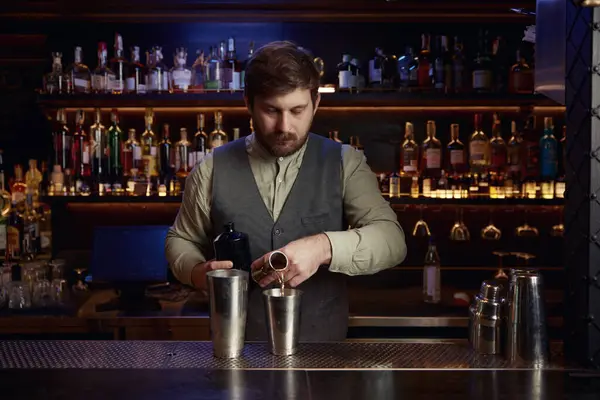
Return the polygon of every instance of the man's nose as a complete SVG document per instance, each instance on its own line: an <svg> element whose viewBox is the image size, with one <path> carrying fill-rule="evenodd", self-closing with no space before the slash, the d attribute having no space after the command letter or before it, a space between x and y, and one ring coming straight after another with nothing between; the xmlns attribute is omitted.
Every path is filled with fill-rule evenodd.
<svg viewBox="0 0 600 400"><path fill-rule="evenodd" d="M280 112L277 122L277 130L281 132L288 132L291 130L289 113L285 112L281 113Z"/></svg>

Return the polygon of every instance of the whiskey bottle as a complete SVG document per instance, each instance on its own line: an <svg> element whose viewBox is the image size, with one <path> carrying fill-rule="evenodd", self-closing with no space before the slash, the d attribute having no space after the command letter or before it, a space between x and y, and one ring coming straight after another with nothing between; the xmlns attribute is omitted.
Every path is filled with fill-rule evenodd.
<svg viewBox="0 0 600 400"><path fill-rule="evenodd" d="M550 199L554 198L554 182L556 178L558 170L557 147L558 143L553 133L554 128L552 117L546 117L544 120L544 129L542 138L540 140L540 155L541 177L541 187L542 197L546 199Z"/></svg>
<svg viewBox="0 0 600 400"><path fill-rule="evenodd" d="M108 179L108 156L107 152L108 146L108 140L106 128L101 122L102 116L100 108L96 108L94 111L94 124L90 126L89 139L90 144L89 146L91 174L96 182L99 183Z"/></svg>
<svg viewBox="0 0 600 400"><path fill-rule="evenodd" d="M162 47L156 46L152 48L152 52L148 54L148 67L147 71L148 73L146 80L146 90L149 92L164 93L169 91L169 72L163 61Z"/></svg>
<svg viewBox="0 0 600 400"><path fill-rule="evenodd" d="M353 78L352 67L350 63L351 58L350 54L343 54L342 58L342 62L337 65L338 79L338 89L341 91L350 91L353 86Z"/></svg>
<svg viewBox="0 0 600 400"><path fill-rule="evenodd" d="M131 61L129 65L129 72L126 81L126 91L129 93L137 93L137 94L146 92L146 84L147 70L145 66L140 62L140 48L137 46L133 46L130 51L131 51Z"/></svg>
<svg viewBox="0 0 600 400"><path fill-rule="evenodd" d="M140 144L136 139L136 133L135 129L129 129L128 134L128 139L124 142L123 147L123 176L131 176L133 169L140 170L142 167L142 153L141 149Z"/></svg>
<svg viewBox="0 0 600 400"><path fill-rule="evenodd" d="M108 156L109 175L112 184L119 182L123 173L121 156L122 158L122 131L119 125L119 118L117 109L113 109L111 112L111 118L112 126L107 130L108 142L108 146L107 150Z"/></svg>
<svg viewBox="0 0 600 400"><path fill-rule="evenodd" d="M507 197L512 197L515 192L519 193L519 188L523 174L522 173L522 159L524 150L523 147L523 140L517 129L517 125L516 121L511 121L511 137L508 142L507 147L507 170L505 182L505 190Z"/></svg>
<svg viewBox="0 0 600 400"><path fill-rule="evenodd" d="M176 49L176 50L173 56L174 58L174 66L171 70L170 75L171 83L171 87L173 92L180 92L187 93L188 89L191 85L192 81L192 71L186 67L187 59L187 51L184 47Z"/></svg>
<svg viewBox="0 0 600 400"><path fill-rule="evenodd" d="M107 65L107 46L105 42L100 42L98 45L98 65L92 74L92 90L96 93L111 93L115 80L115 74Z"/></svg>
<svg viewBox="0 0 600 400"><path fill-rule="evenodd" d="M421 34L422 43L421 50L419 55L418 62L418 84L419 88L426 89L430 88L432 85L431 67L430 58L430 35L426 34Z"/></svg>
<svg viewBox="0 0 600 400"><path fill-rule="evenodd" d="M489 92L492 90L493 82L493 76L491 59L489 54L488 41L488 32L486 31L480 30L479 37L479 47L478 52L473 64L472 77L472 87L475 92Z"/></svg>
<svg viewBox="0 0 600 400"><path fill-rule="evenodd" d="M211 150L215 148L223 145L228 143L228 137L226 133L222 129L222 113L220 110L215 112L214 116L215 122L215 129L211 132L209 141Z"/></svg>
<svg viewBox="0 0 600 400"><path fill-rule="evenodd" d="M197 56L191 68L192 73L191 80L191 84L190 91L198 93L204 92L204 83L205 63L205 59L204 52L198 49L196 53Z"/></svg>
<svg viewBox="0 0 600 400"><path fill-rule="evenodd" d="M176 173L177 177L184 178L188 175L191 170L190 167L190 154L191 144L188 140L187 128L180 128L180 140L176 143L175 148L175 165Z"/></svg>
<svg viewBox="0 0 600 400"><path fill-rule="evenodd" d="M414 128L412 123L406 121L405 128L405 139L401 147L400 172L400 191L402 195L411 192L413 181L413 177L418 176L419 156L419 147L414 138Z"/></svg>
<svg viewBox="0 0 600 400"><path fill-rule="evenodd" d="M63 74L62 57L62 53L58 52L52 52L52 59L53 60L52 67L52 71L44 76L44 85L43 83L44 92L48 94L61 94L68 93L69 89L68 80L67 81L68 75Z"/></svg>
<svg viewBox="0 0 600 400"><path fill-rule="evenodd" d="M74 93L90 93L91 89L91 76L90 71L87 65L83 64L82 47L76 46L74 52L74 61L67 70L68 79L71 86L69 92Z"/></svg>
<svg viewBox="0 0 600 400"><path fill-rule="evenodd" d="M114 74L110 89L115 94L120 94L125 91L126 81L129 77L129 64L124 57L124 50L122 36L118 33L115 34L114 51L114 56L109 62L110 69Z"/></svg>
<svg viewBox="0 0 600 400"><path fill-rule="evenodd" d="M229 37L227 43L227 51L225 60L224 77L224 87L227 88L233 92L234 91L240 90L241 86L240 80L241 78L241 71L242 67L240 62L237 59L235 44L235 40L233 37Z"/></svg>
<svg viewBox="0 0 600 400"><path fill-rule="evenodd" d="M534 86L534 74L533 70L522 55L521 49L518 49L516 53L516 61L510 69L509 76L509 91L512 93L532 93Z"/></svg>
<svg viewBox="0 0 600 400"><path fill-rule="evenodd" d="M460 175L466 172L467 168L466 168L465 145L460 141L459 136L459 124L451 124L451 140L447 146L447 166L449 172L451 176L455 176Z"/></svg>
<svg viewBox="0 0 600 400"><path fill-rule="evenodd" d="M25 182L27 187L27 191L33 194L33 199L37 202L39 198L40 193L40 189L43 178L42 173L38 170L37 165L37 160L33 159L29 159L29 168L25 176Z"/></svg>
<svg viewBox="0 0 600 400"><path fill-rule="evenodd" d="M59 165L63 169L70 168L71 164L71 152L72 136L66 124L66 114L65 109L57 109L57 114L56 121L53 128L54 156L54 165Z"/></svg>
<svg viewBox="0 0 600 400"><path fill-rule="evenodd" d="M71 163L73 170L73 174L76 181L80 183L75 185L78 193L84 178L86 178L90 175L89 156L89 143L87 140L87 136L83 127L85 120L85 113L81 110L76 111L76 128L73 135L73 141L71 155Z"/></svg>
<svg viewBox="0 0 600 400"><path fill-rule="evenodd" d="M193 143L193 148L191 154L190 160L192 169L196 165L202 162L207 151L207 146L209 142L208 136L204 130L205 128L205 119L204 114L201 113L197 115L197 131L194 136Z"/></svg>
<svg viewBox="0 0 600 400"><path fill-rule="evenodd" d="M159 175L157 166L158 162L157 157L156 137L152 129L154 114L152 109L149 107L146 111L145 120L146 130L143 132L141 141L142 149L143 174L148 180Z"/></svg>
<svg viewBox="0 0 600 400"><path fill-rule="evenodd" d="M210 48L209 55L205 61L204 66L205 66L204 81L204 89L207 91L220 91L222 88L222 78L221 61L218 54L218 48L214 46Z"/></svg>
<svg viewBox="0 0 600 400"><path fill-rule="evenodd" d="M494 120L492 128L492 138L490 142L491 156L490 170L497 174L503 174L506 166L507 160L507 150L506 143L502 137L502 133L501 122L497 114L494 114Z"/></svg>
<svg viewBox="0 0 600 400"><path fill-rule="evenodd" d="M490 148L489 138L482 130L482 114L475 114L474 119L474 132L471 136L469 144L470 161L471 171L480 174L486 172L489 164Z"/></svg>
<svg viewBox="0 0 600 400"><path fill-rule="evenodd" d="M461 93L467 91L470 85L471 81L471 76L467 68L465 60L463 43L459 37L454 37L454 53L452 56L452 66L453 84L453 88L454 92Z"/></svg>
<svg viewBox="0 0 600 400"><path fill-rule="evenodd" d="M170 140L170 125L164 123L162 133L162 139L159 144L159 168L161 181L166 183L172 177L174 164L172 144Z"/></svg>
<svg viewBox="0 0 600 400"><path fill-rule="evenodd" d="M23 170L21 164L14 165L14 181L11 187L11 192L12 200L20 209L24 209L25 199L26 201L27 186L23 179Z"/></svg>
<svg viewBox="0 0 600 400"><path fill-rule="evenodd" d="M441 174L441 165L442 159L441 148L442 146L440 141L435 137L436 133L436 126L434 121L427 121L427 136L422 145L422 163L421 170L424 177L431 178L436 180L440 178Z"/></svg>
<svg viewBox="0 0 600 400"><path fill-rule="evenodd" d="M432 235L429 240L429 244L427 252L425 256L423 275L423 300L427 303L439 303L441 300L441 264L439 256L437 252L435 241Z"/></svg>

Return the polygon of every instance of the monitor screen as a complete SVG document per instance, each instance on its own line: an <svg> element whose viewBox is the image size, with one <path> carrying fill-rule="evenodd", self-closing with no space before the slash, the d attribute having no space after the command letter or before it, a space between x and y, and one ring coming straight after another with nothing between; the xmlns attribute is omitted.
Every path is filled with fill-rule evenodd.
<svg viewBox="0 0 600 400"><path fill-rule="evenodd" d="M165 282L167 278L168 263L165 256L165 239L170 226L116 226L114 227L96 227L94 231L92 257L89 274L94 282Z"/></svg>

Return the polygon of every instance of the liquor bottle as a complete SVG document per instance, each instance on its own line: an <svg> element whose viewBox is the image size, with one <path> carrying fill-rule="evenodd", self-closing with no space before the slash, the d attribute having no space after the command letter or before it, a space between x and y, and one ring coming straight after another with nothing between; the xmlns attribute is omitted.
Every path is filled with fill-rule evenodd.
<svg viewBox="0 0 600 400"><path fill-rule="evenodd" d="M171 70L170 76L171 80L171 87L174 92L180 92L187 93L188 89L192 83L192 70L186 67L187 59L187 51L184 47L176 49L176 50L173 56L174 58L174 66Z"/></svg>
<svg viewBox="0 0 600 400"><path fill-rule="evenodd" d="M544 129L542 138L540 140L540 152L541 180L542 182L541 187L542 197L546 199L550 199L554 198L554 182L556 178L558 170L557 147L558 143L553 133L554 128L552 117L546 117L544 120Z"/></svg>
<svg viewBox="0 0 600 400"><path fill-rule="evenodd" d="M169 88L169 82L170 82L168 69L163 61L162 47L158 46L154 46L152 50L148 55L148 65L146 81L146 92L163 93L168 92Z"/></svg>
<svg viewBox="0 0 600 400"><path fill-rule="evenodd" d="M489 139L486 134L482 130L482 114L475 114L474 119L474 133L471 135L469 143L469 152L471 172L478 173L480 174L487 171L487 168L489 164L490 146Z"/></svg>
<svg viewBox="0 0 600 400"><path fill-rule="evenodd" d="M241 89L241 82L240 84L242 65L237 59L235 44L235 39L229 36L227 44L227 51L226 55L224 72L225 80L227 84L226 88L230 89L232 91L236 91Z"/></svg>
<svg viewBox="0 0 600 400"><path fill-rule="evenodd" d="M220 88L223 89L228 90L231 79L227 74L230 70L228 72L227 52L226 41L221 41L219 45L218 52L220 63Z"/></svg>
<svg viewBox="0 0 600 400"><path fill-rule="evenodd" d="M108 157L108 168L111 184L119 182L123 173L121 156L122 158L122 138L123 134L121 129L119 126L119 117L117 109L113 109L111 112L111 121L112 123L107 132L108 145L107 149Z"/></svg>
<svg viewBox="0 0 600 400"><path fill-rule="evenodd" d="M219 110L215 112L214 116L215 122L215 129L211 132L209 141L211 150L215 148L223 145L228 143L228 137L226 133L222 129L222 112Z"/></svg>
<svg viewBox="0 0 600 400"><path fill-rule="evenodd" d="M197 50L196 54L197 56L191 68L192 74L191 81L191 85L189 90L198 93L204 92L204 88L205 58L203 50Z"/></svg>
<svg viewBox="0 0 600 400"><path fill-rule="evenodd" d="M228 222L224 227L224 231L215 238L213 242L213 246L215 251L215 256L216 260L230 260L233 264L233 268L249 272L252 261L249 245L249 239L248 235L242 232L235 231L234 222Z"/></svg>
<svg viewBox="0 0 600 400"><path fill-rule="evenodd" d="M126 80L126 91L129 93L135 93L137 94L146 92L146 81L147 71L145 66L141 63L140 58L140 49L137 45L130 48L131 54L131 61L129 64L129 73Z"/></svg>
<svg viewBox="0 0 600 400"><path fill-rule="evenodd" d="M389 176L389 192L388 194L390 198L400 197L400 177L398 173L396 172L392 172Z"/></svg>
<svg viewBox="0 0 600 400"><path fill-rule="evenodd" d="M107 46L105 42L100 42L98 45L98 63L97 67L92 74L92 90L96 93L111 93L115 80L115 74L107 65Z"/></svg>
<svg viewBox="0 0 600 400"><path fill-rule="evenodd" d="M448 36L442 36L437 38L436 39L436 57L434 63L434 86L437 91L447 93L453 90L452 66L452 60L448 50Z"/></svg>
<svg viewBox="0 0 600 400"><path fill-rule="evenodd" d="M512 93L532 93L534 86L534 71L528 64L522 54L521 49L518 49L516 53L516 63L510 68L509 77L509 91Z"/></svg>
<svg viewBox="0 0 600 400"><path fill-rule="evenodd" d="M64 180L64 175L62 169L60 165L54 165L53 170L51 176L51 191L52 195L60 196L64 194L64 187L65 189Z"/></svg>
<svg viewBox="0 0 600 400"><path fill-rule="evenodd" d="M452 56L453 87L454 92L459 93L467 91L472 79L470 74L466 66L465 58L464 53L464 46L462 42L459 37L454 37L454 53Z"/></svg>
<svg viewBox="0 0 600 400"><path fill-rule="evenodd" d="M249 45L248 52L246 59L242 64L241 68L240 81L240 87L243 91L245 88L245 73L248 62L253 56L254 52L254 42L250 41Z"/></svg>
<svg viewBox="0 0 600 400"><path fill-rule="evenodd" d="M34 201L38 201L40 194L41 189L40 189L43 178L42 173L38 170L37 165L37 160L33 159L29 159L29 168L25 176L25 181L27 188L28 193L32 193Z"/></svg>
<svg viewBox="0 0 600 400"><path fill-rule="evenodd" d="M339 131L337 130L333 130L329 132L329 138L335 142L340 143L340 144L343 143L342 140L339 139Z"/></svg>
<svg viewBox="0 0 600 400"><path fill-rule="evenodd" d="M421 49L418 60L418 84L419 88L426 89L432 86L431 68L430 57L430 35L426 34L421 35L422 42Z"/></svg>
<svg viewBox="0 0 600 400"><path fill-rule="evenodd" d="M472 87L475 92L490 92L492 89L493 83L492 62L489 54L488 41L488 32L486 31L480 30L479 35L479 47L477 55L474 61L472 73Z"/></svg>
<svg viewBox="0 0 600 400"><path fill-rule="evenodd" d="M152 177L156 177L159 175L157 166L158 162L157 157L157 144L156 137L152 129L154 114L152 108L146 109L145 120L146 129L143 133L141 139L143 168L144 174L149 180Z"/></svg>
<svg viewBox="0 0 600 400"><path fill-rule="evenodd" d="M37 227L37 216L33 204L33 198L31 193L26 193L25 210L23 214L23 224L24 228L23 233L23 242L21 259L28 260L34 260L36 253L36 244L38 240L37 235L39 231Z"/></svg>
<svg viewBox="0 0 600 400"><path fill-rule="evenodd" d="M8 217L7 228L7 249L10 253L9 256L11 260L20 260L24 236L24 231L23 218L18 210L17 202L13 197L10 213Z"/></svg>
<svg viewBox="0 0 600 400"><path fill-rule="evenodd" d="M71 86L70 92L75 93L90 93L91 89L91 75L88 66L82 63L83 57L81 47L77 46L74 52L74 61L67 70L68 79Z"/></svg>
<svg viewBox="0 0 600 400"><path fill-rule="evenodd" d="M502 131L501 122L498 115L494 112L494 119L492 127L492 138L490 142L491 158L490 166L490 170L498 174L503 173L507 163L507 148L506 143L502 137Z"/></svg>
<svg viewBox="0 0 600 400"><path fill-rule="evenodd" d="M90 126L89 138L90 146L90 161L91 173L97 184L108 179L108 155L107 151L108 147L108 142L107 131L101 121L102 117L101 110L97 107L94 111L94 124Z"/></svg>
<svg viewBox="0 0 600 400"><path fill-rule="evenodd" d="M222 74L221 67L221 61L218 55L218 48L215 46L210 47L209 55L205 61L204 85L204 89L208 91L220 91L222 88L222 82L221 78Z"/></svg>
<svg viewBox="0 0 600 400"><path fill-rule="evenodd" d="M7 216L10 211L11 205L11 195L6 189L5 175L3 157L3 150L0 149L0 214L3 216Z"/></svg>
<svg viewBox="0 0 600 400"><path fill-rule="evenodd" d="M52 235L51 212L51 208L40 205L37 210L39 231L39 243L40 245L38 257L43 260L48 260L52 258Z"/></svg>
<svg viewBox="0 0 600 400"><path fill-rule="evenodd" d="M69 89L68 80L67 82L68 75L63 74L62 57L62 53L58 52L52 52L52 59L53 60L52 67L52 71L45 75L43 84L44 92L48 94L61 94L68 93Z"/></svg>
<svg viewBox="0 0 600 400"><path fill-rule="evenodd" d="M369 86L375 88L381 88L383 85L384 76L385 60L385 56L381 48L377 47L375 50L375 55L369 62Z"/></svg>
<svg viewBox="0 0 600 400"><path fill-rule="evenodd" d="M525 157L521 160L524 165L524 178L529 179L536 180L540 171L539 167L540 155L540 135L536 131L536 121L535 116L530 116L526 121L523 130L523 140Z"/></svg>
<svg viewBox="0 0 600 400"><path fill-rule="evenodd" d="M141 170L143 166L142 163L142 153L141 149L140 144L136 139L136 133L135 129L129 129L128 134L128 140L124 142L123 147L123 176L131 176L132 172L131 173L132 169Z"/></svg>
<svg viewBox="0 0 600 400"><path fill-rule="evenodd" d="M351 136L350 139L350 144L355 150L360 152L364 154L364 147L360 141L360 137L358 136Z"/></svg>
<svg viewBox="0 0 600 400"><path fill-rule="evenodd" d="M14 181L11 186L11 191L12 201L16 203L17 207L24 208L24 203L26 199L27 187L26 183L23 180L23 170L21 164L14 165Z"/></svg>
<svg viewBox="0 0 600 400"><path fill-rule="evenodd" d="M84 178L90 177L89 152L89 143L83 127L85 119L85 113L81 110L77 110L76 115L76 128L73 135L73 142L71 154L71 162L74 178L81 183L75 185L78 193L79 192Z"/></svg>
<svg viewBox="0 0 600 400"><path fill-rule="evenodd" d="M401 148L401 170L405 175L410 177L418 175L419 157L419 147L414 138L414 127L412 123L406 121L405 128L405 139Z"/></svg>
<svg viewBox="0 0 600 400"><path fill-rule="evenodd" d="M507 173L505 182L506 192L508 196L508 188L512 187L513 189L510 196L515 192L514 188L517 187L517 193L519 192L518 188L521 182L522 176L522 159L524 151L522 138L517 129L517 125L515 121L511 121L511 137L508 142L507 147Z"/></svg>
<svg viewBox="0 0 600 400"><path fill-rule="evenodd" d="M493 42L492 48L493 70L493 76L494 80L492 89L496 92L501 93L506 93L509 80L509 72L507 68L509 61L506 42L502 36L497 36Z"/></svg>
<svg viewBox="0 0 600 400"><path fill-rule="evenodd" d="M114 94L120 94L125 91L126 81L129 77L129 64L124 57L124 50L122 38L120 34L116 32L115 36L114 49L114 56L109 63L110 69L114 74L114 79L112 82L110 89Z"/></svg>
<svg viewBox="0 0 600 400"><path fill-rule="evenodd" d="M450 128L451 132L451 140L447 146L447 158L446 156L447 164L446 162L447 168L451 176L455 179L467 171L465 151L465 145L459 140L459 124L451 124Z"/></svg>
<svg viewBox="0 0 600 400"><path fill-rule="evenodd" d="M200 113L197 116L197 131L194 136L193 143L193 147L190 159L192 163L192 167L202 162L207 151L207 145L209 141L208 136L204 130L205 128L205 118L204 114Z"/></svg>
<svg viewBox="0 0 600 400"><path fill-rule="evenodd" d="M352 86L351 91L358 93L364 89L365 85L365 78L362 72L359 60L356 58L352 58L350 62L352 70ZM416 83L416 69L413 75L414 75Z"/></svg>
<svg viewBox="0 0 600 400"><path fill-rule="evenodd" d="M422 145L422 158L421 173L426 178L439 179L441 175L442 151L442 146L440 141L435 137L436 131L436 126L434 121L427 121L427 129L426 127L427 136Z"/></svg>
<svg viewBox="0 0 600 400"><path fill-rule="evenodd" d="M567 143L566 142L566 126L563 126L562 131L562 136L559 143L561 155L559 159L559 165L558 176L557 181L555 187L555 198L564 198L564 193L566 189L566 162L567 164L566 152L567 148L566 147Z"/></svg>
<svg viewBox="0 0 600 400"><path fill-rule="evenodd" d="M159 149L159 165L160 175L161 181L165 182L171 178L173 173L172 165L174 165L173 152L172 144L170 140L170 124L164 124L162 132L162 139L158 145Z"/></svg>
<svg viewBox="0 0 600 400"><path fill-rule="evenodd" d="M350 54L343 54L342 58L342 62L337 65L338 79L338 87L340 91L350 91L354 84L353 81L352 65L350 63L351 58Z"/></svg>
<svg viewBox="0 0 600 400"><path fill-rule="evenodd" d="M404 54L398 60L398 68L400 83L401 88L409 88L414 87L418 85L418 62L415 58L414 51L411 46L407 46Z"/></svg>
<svg viewBox="0 0 600 400"><path fill-rule="evenodd" d="M191 170L190 166L190 162L191 144L188 140L187 128L180 128L180 139L175 145L175 164L176 176L185 178Z"/></svg>
<svg viewBox="0 0 600 400"><path fill-rule="evenodd" d="M57 109L57 115L53 130L54 154L54 165L60 165L62 169L70 168L71 162L71 152L72 136L66 124L66 114L65 109Z"/></svg>
<svg viewBox="0 0 600 400"><path fill-rule="evenodd" d="M439 303L441 300L441 264L433 236L431 236L429 240L428 250L427 250L424 261L423 280L423 300L427 303Z"/></svg>

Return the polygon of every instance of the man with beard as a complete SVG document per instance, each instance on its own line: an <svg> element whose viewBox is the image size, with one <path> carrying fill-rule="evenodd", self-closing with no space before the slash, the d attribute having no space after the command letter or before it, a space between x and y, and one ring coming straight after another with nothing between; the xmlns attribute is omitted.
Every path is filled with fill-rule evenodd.
<svg viewBox="0 0 600 400"><path fill-rule="evenodd" d="M200 289L206 289L206 273L210 270L232 268L231 261L215 261L212 241L227 222L234 222L236 229L249 235L253 269L262 267L272 250L281 250L287 257L290 265L284 276L287 285L303 290L300 341L336 341L345 339L348 320L348 307L345 275L372 274L401 263L406 255L405 238L395 213L380 194L376 178L362 154L353 149L309 132L319 101L319 74L309 54L290 42L273 42L257 50L247 65L245 75L245 102L253 121L255 133L215 149L188 177L181 207L166 240L166 254L174 275L182 282ZM246 333L246 341L263 341L268 340L260 288L271 284L277 279L272 273L250 288Z"/></svg>

